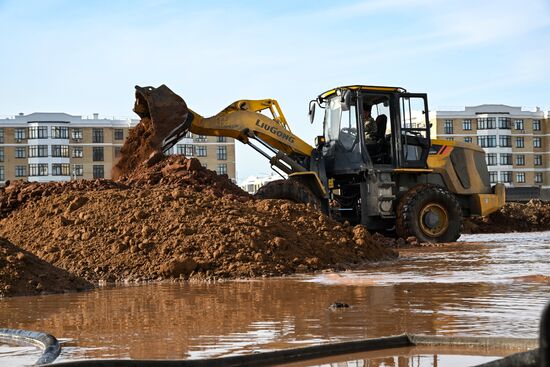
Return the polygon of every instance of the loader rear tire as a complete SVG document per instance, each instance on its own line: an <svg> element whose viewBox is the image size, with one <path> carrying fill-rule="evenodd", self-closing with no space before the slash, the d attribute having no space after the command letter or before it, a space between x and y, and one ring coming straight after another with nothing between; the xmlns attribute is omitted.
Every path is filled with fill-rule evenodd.
<svg viewBox="0 0 550 367"><path fill-rule="evenodd" d="M444 188L439 186L426 184L413 187L403 196L398 205L397 212L396 230L399 237L406 238L412 236L416 237L419 242L454 242L459 238L462 226L462 211L460 205L454 195Z"/></svg>
<svg viewBox="0 0 550 367"><path fill-rule="evenodd" d="M256 198L263 199L283 199L292 201L297 203L310 204L316 208L321 210L321 201L307 186L300 182L291 179L283 180L285 179L278 180L269 182L260 188L255 195Z"/></svg>

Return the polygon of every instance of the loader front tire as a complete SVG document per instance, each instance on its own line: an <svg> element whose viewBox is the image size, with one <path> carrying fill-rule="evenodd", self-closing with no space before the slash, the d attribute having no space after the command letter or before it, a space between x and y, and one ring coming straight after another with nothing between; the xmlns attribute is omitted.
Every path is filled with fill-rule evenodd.
<svg viewBox="0 0 550 367"><path fill-rule="evenodd" d="M279 180L269 182L261 187L260 188L255 195L256 198L263 199L283 199L292 201L297 203L310 204L316 208L321 210L321 201L317 197L307 186L300 182L291 179Z"/></svg>
<svg viewBox="0 0 550 367"><path fill-rule="evenodd" d="M403 196L399 203L397 210L397 215L396 230L399 237L406 238L412 236L416 237L419 242L455 242L460 236L462 224L462 211L460 205L454 195L444 188L439 186L426 184L413 187Z"/></svg>

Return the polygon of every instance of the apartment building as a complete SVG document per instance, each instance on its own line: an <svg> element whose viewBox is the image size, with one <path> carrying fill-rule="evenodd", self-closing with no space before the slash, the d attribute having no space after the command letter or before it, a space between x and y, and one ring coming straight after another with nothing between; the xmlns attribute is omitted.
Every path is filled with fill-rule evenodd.
<svg viewBox="0 0 550 367"><path fill-rule="evenodd" d="M508 188L539 188L543 196L550 194L550 126L549 113L537 108L530 110L505 105L493 104L485 104L477 106L469 106L456 110L438 110L431 113L431 121L437 137L443 139L459 141L476 144L483 148L486 153L486 157L491 183L502 182Z"/></svg>
<svg viewBox="0 0 550 367"><path fill-rule="evenodd" d="M98 114L88 117L77 116L64 113L33 113L28 115L22 114L0 119L0 185L4 185L7 180L24 180L41 182L54 181L65 181L77 179L110 178L112 166L120 154L120 150L131 128L137 124L138 120L100 118ZM233 139L197 136L193 137L189 136L178 143L173 150L174 153L183 154L189 157L197 157L203 165L222 174L227 174L231 179L235 180L235 151Z"/></svg>
<svg viewBox="0 0 550 367"><path fill-rule="evenodd" d="M274 173L267 176L250 176L243 180L239 185L242 189L252 195L256 193L259 189L261 187L269 182L277 180L282 179L282 177Z"/></svg>
<svg viewBox="0 0 550 367"><path fill-rule="evenodd" d="M219 174L226 174L234 182L236 182L235 140L233 138L198 135L189 133L170 150L166 153L171 154L180 154L189 157L195 157L202 163L203 167L216 171Z"/></svg>

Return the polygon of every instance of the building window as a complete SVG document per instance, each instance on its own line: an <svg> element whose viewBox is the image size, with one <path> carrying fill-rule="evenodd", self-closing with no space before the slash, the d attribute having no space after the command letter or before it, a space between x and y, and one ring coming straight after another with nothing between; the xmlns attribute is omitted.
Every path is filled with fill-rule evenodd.
<svg viewBox="0 0 550 367"><path fill-rule="evenodd" d="M70 174L70 165L68 164L63 164L53 163L52 166L52 175L55 176L69 176Z"/></svg>
<svg viewBox="0 0 550 367"><path fill-rule="evenodd" d="M453 134L453 120L445 120L444 125L444 133L447 134Z"/></svg>
<svg viewBox="0 0 550 367"><path fill-rule="evenodd" d="M498 182L498 172L496 171L490 171L489 174L490 183L493 184Z"/></svg>
<svg viewBox="0 0 550 367"><path fill-rule="evenodd" d="M73 140L82 140L83 138L83 129L81 128L72 128L72 132L71 136Z"/></svg>
<svg viewBox="0 0 550 367"><path fill-rule="evenodd" d="M540 131L541 129L541 124L540 120L533 120L533 130L536 131Z"/></svg>
<svg viewBox="0 0 550 367"><path fill-rule="evenodd" d="M207 141L207 137L204 135L197 135L195 139L195 141L200 142L205 142Z"/></svg>
<svg viewBox="0 0 550 367"><path fill-rule="evenodd" d="M48 174L48 164L44 164L40 163L41 164L29 164L29 176L47 176Z"/></svg>
<svg viewBox="0 0 550 367"><path fill-rule="evenodd" d="M77 176L83 176L84 171L83 169L83 165L73 165L73 170L72 175L76 177Z"/></svg>
<svg viewBox="0 0 550 367"><path fill-rule="evenodd" d="M104 166L102 165L93 165L93 178L104 178Z"/></svg>
<svg viewBox="0 0 550 367"><path fill-rule="evenodd" d="M512 154L508 153L501 153L500 156L500 164L503 165L512 165Z"/></svg>
<svg viewBox="0 0 550 367"><path fill-rule="evenodd" d="M218 146L217 149L217 159L220 160L227 160L227 147L225 146Z"/></svg>
<svg viewBox="0 0 550 367"><path fill-rule="evenodd" d="M489 166L493 166L497 164L497 154L495 153L490 153L486 154L487 165Z"/></svg>
<svg viewBox="0 0 550 367"><path fill-rule="evenodd" d="M196 152L196 156L199 157L206 157L207 155L207 147L205 146L196 146L195 148Z"/></svg>
<svg viewBox="0 0 550 367"><path fill-rule="evenodd" d="M0 181L5 181L5 177L4 166L0 166Z"/></svg>
<svg viewBox="0 0 550 367"><path fill-rule="evenodd" d="M226 142L227 140L228 139L224 136L218 136L217 138L217 142Z"/></svg>
<svg viewBox="0 0 550 367"><path fill-rule="evenodd" d="M225 164L218 164L217 169L217 173L221 175L223 174L227 174L227 164L223 163Z"/></svg>
<svg viewBox="0 0 550 367"><path fill-rule="evenodd" d="M0 128L0 144L3 144L4 142L4 128Z"/></svg>
<svg viewBox="0 0 550 367"><path fill-rule="evenodd" d="M54 157L69 157L69 146L67 145L52 145L51 148L51 156Z"/></svg>
<svg viewBox="0 0 550 367"><path fill-rule="evenodd" d="M534 182L537 183L543 183L543 176L542 172L537 172L535 173Z"/></svg>
<svg viewBox="0 0 550 367"><path fill-rule="evenodd" d="M468 143L472 143L473 140L472 137L465 137L464 140L464 142Z"/></svg>
<svg viewBox="0 0 550 367"><path fill-rule="evenodd" d="M464 119L463 122L463 130L471 130L472 128L471 119Z"/></svg>
<svg viewBox="0 0 550 367"><path fill-rule="evenodd" d="M0 162L4 162L4 148L2 147L0 147Z"/></svg>
<svg viewBox="0 0 550 367"><path fill-rule="evenodd" d="M76 146L72 147L72 157L75 158L82 158L83 156L83 147L81 146Z"/></svg>
<svg viewBox="0 0 550 367"><path fill-rule="evenodd" d="M477 144L481 147L496 147L496 135L488 135L486 136L478 136L477 139Z"/></svg>
<svg viewBox="0 0 550 367"><path fill-rule="evenodd" d="M114 154L115 158L119 158L121 154L121 148L123 148L119 146L115 146L114 149Z"/></svg>
<svg viewBox="0 0 550 367"><path fill-rule="evenodd" d="M499 138L499 146L502 147L511 147L511 136L509 135L500 135Z"/></svg>
<svg viewBox="0 0 550 367"><path fill-rule="evenodd" d="M30 158L39 157L48 157L48 146L46 145L32 145L28 147L29 151L29 156Z"/></svg>
<svg viewBox="0 0 550 367"><path fill-rule="evenodd" d="M103 129L101 128L93 128L92 131L92 142L95 143L103 143L104 141L103 133Z"/></svg>
<svg viewBox="0 0 550 367"><path fill-rule="evenodd" d="M446 137L446 140L449 141L454 141L454 137Z"/></svg>
<svg viewBox="0 0 550 367"><path fill-rule="evenodd" d="M16 147L15 150L15 158L26 158L26 147Z"/></svg>
<svg viewBox="0 0 550 367"><path fill-rule="evenodd" d="M15 167L15 177L25 177L26 175L26 166L23 166L19 165Z"/></svg>
<svg viewBox="0 0 550 367"><path fill-rule="evenodd" d="M68 139L68 127L57 127L53 126L55 127L51 127L51 138L54 139Z"/></svg>
<svg viewBox="0 0 550 367"><path fill-rule="evenodd" d="M498 128L501 129L511 129L511 119L509 118L503 117L499 117L498 120Z"/></svg>
<svg viewBox="0 0 550 367"><path fill-rule="evenodd" d="M514 122L514 126L515 130L524 130L524 121L521 119L516 119Z"/></svg>
<svg viewBox="0 0 550 367"><path fill-rule="evenodd" d="M44 139L48 138L48 131L47 126L37 126L39 127L34 126L29 128L29 139Z"/></svg>
<svg viewBox="0 0 550 367"><path fill-rule="evenodd" d="M178 144L176 148L177 150L177 154L184 155L187 157L192 157L193 155L193 145L179 144Z"/></svg>
<svg viewBox="0 0 550 367"><path fill-rule="evenodd" d="M512 172L508 171L505 171L501 172L501 181L504 183L511 183L512 181Z"/></svg>
<svg viewBox="0 0 550 367"><path fill-rule="evenodd" d="M123 129L114 129L114 140L123 140Z"/></svg>
<svg viewBox="0 0 550 367"><path fill-rule="evenodd" d="M496 118L492 117L488 118L479 118L477 119L477 123L478 129L495 129L496 127Z"/></svg>
<svg viewBox="0 0 550 367"><path fill-rule="evenodd" d="M523 172L519 172L517 173L516 174L516 182L521 183L525 183L525 173Z"/></svg>
<svg viewBox="0 0 550 367"><path fill-rule="evenodd" d="M26 138L25 129L26 128L16 128L15 131L15 140L18 141L24 140Z"/></svg>
<svg viewBox="0 0 550 367"><path fill-rule="evenodd" d="M523 155L516 155L516 165L519 166L524 166L525 164L525 156Z"/></svg>
<svg viewBox="0 0 550 367"><path fill-rule="evenodd" d="M533 147L536 148L540 148L541 146L541 139L540 137L537 137L533 138Z"/></svg>
<svg viewBox="0 0 550 367"><path fill-rule="evenodd" d="M516 147L519 148L524 148L524 138L522 137L516 137Z"/></svg>
<svg viewBox="0 0 550 367"><path fill-rule="evenodd" d="M542 155L537 155L539 154L535 155L534 156L534 165L537 166L542 166L543 162Z"/></svg>
<svg viewBox="0 0 550 367"><path fill-rule="evenodd" d="M102 147L93 147L93 161L103 161L104 159L104 148Z"/></svg>

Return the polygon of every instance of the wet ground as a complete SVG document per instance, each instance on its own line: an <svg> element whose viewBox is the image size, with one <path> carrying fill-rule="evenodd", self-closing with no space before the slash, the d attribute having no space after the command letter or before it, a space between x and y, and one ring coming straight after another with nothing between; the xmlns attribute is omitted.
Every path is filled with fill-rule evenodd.
<svg viewBox="0 0 550 367"><path fill-rule="evenodd" d="M465 242L441 246L402 250L399 261L374 264L363 270L343 273L325 273L272 279L215 283L161 284L101 289L86 293L0 299L0 327L25 329L48 332L62 341L63 353L58 361L90 358L201 358L232 355L332 342L410 333L436 335L537 337L540 314L550 294L550 232L463 236ZM0 365L22 350L0 344ZM328 307L335 302L347 303L351 307L333 310ZM406 365L432 365L415 363L414 354L408 353ZM422 354L425 362L434 355Z"/></svg>

